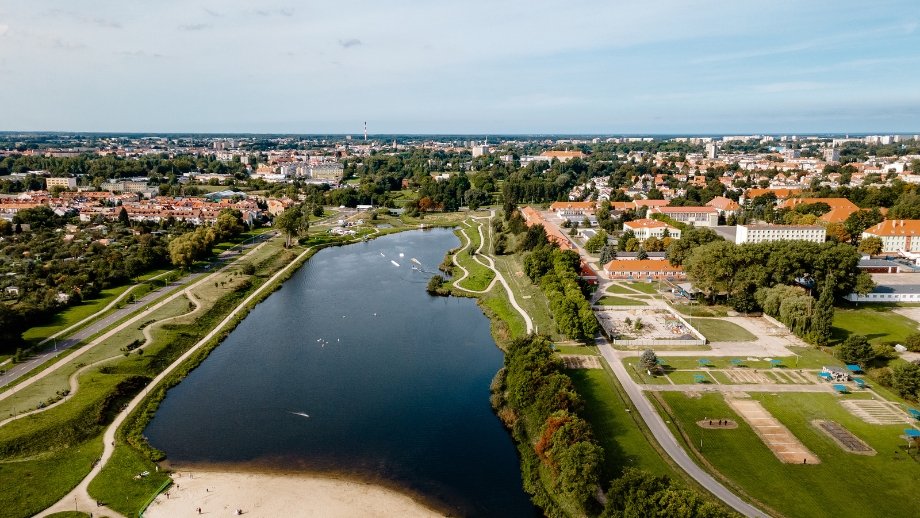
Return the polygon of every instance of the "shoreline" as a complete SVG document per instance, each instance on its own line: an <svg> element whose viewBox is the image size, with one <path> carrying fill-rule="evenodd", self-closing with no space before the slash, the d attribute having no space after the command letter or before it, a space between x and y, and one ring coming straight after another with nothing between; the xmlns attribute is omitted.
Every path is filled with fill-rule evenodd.
<svg viewBox="0 0 920 518"><path fill-rule="evenodd" d="M146 518L168 518L180 516L198 516L196 509L201 508L201 515L233 516L236 509L241 509L244 515L255 517L311 517L316 516L349 517L356 516L430 518L447 516L424 505L408 494L379 485L330 476L269 470L248 471L228 469L214 470L204 468L188 471L181 468L172 474L173 484L167 491L157 496L144 513Z"/></svg>

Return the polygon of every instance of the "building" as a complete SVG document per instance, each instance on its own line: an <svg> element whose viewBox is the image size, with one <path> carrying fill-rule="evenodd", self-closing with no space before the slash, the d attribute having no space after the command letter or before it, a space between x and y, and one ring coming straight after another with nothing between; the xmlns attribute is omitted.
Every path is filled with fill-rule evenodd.
<svg viewBox="0 0 920 518"><path fill-rule="evenodd" d="M680 266L671 266L668 261L656 260L623 260L617 259L607 263L604 267L604 271L608 279L657 279L661 278L672 279L681 279L685 278L685 274Z"/></svg>
<svg viewBox="0 0 920 518"><path fill-rule="evenodd" d="M104 190L111 192L117 191L122 192L141 192L148 191L149 187L147 181L135 181L111 182L102 183L100 187Z"/></svg>
<svg viewBox="0 0 920 518"><path fill-rule="evenodd" d="M547 160L557 159L561 162L565 162L574 158L579 158L583 159L587 156L583 153L578 151L546 151L539 155L542 159Z"/></svg>
<svg viewBox="0 0 920 518"><path fill-rule="evenodd" d="M896 253L899 249L909 252L916 252L920 251L920 232L920 220L888 220L880 223L868 229L862 233L862 238L871 237L879 237L882 241L882 253Z"/></svg>
<svg viewBox="0 0 920 518"><path fill-rule="evenodd" d="M308 167L308 173L310 178L315 179L327 180L337 182L343 177L344 171L343 165L339 163L326 163Z"/></svg>
<svg viewBox="0 0 920 518"><path fill-rule="evenodd" d="M915 274L895 273L885 273L881 274L873 273L872 278L877 284L876 288L868 294L860 295L854 292L849 293L845 298L850 301L858 302L894 303L899 302L920 303L920 281Z"/></svg>
<svg viewBox="0 0 920 518"><path fill-rule="evenodd" d="M525 206L520 209L522 215L527 226L531 226L539 224L542 225L549 241L554 242L559 246L561 250L575 250L576 248L568 237L561 232L556 226L547 222L539 212L531 207Z"/></svg>
<svg viewBox="0 0 920 518"><path fill-rule="evenodd" d="M833 147L831 148L827 148L823 150L823 157L826 162L839 162L840 158L840 152L839 148Z"/></svg>
<svg viewBox="0 0 920 518"><path fill-rule="evenodd" d="M738 225L735 240L735 244L770 242L788 240L796 240L809 241L822 244L826 238L826 228L820 225L768 225Z"/></svg>
<svg viewBox="0 0 920 518"><path fill-rule="evenodd" d="M632 260L638 260L638 256L639 252L617 252L616 259L619 260L629 261ZM646 252L647 257L646 260L666 260L667 252Z"/></svg>
<svg viewBox="0 0 920 518"><path fill-rule="evenodd" d="M655 207L649 210L649 214L657 213L669 217L677 222L700 227L713 227L718 225L718 220L719 214L717 210L711 207L677 207L663 206L661 207Z"/></svg>
<svg viewBox="0 0 920 518"><path fill-rule="evenodd" d="M71 189L76 188L77 184L77 179L72 177L49 177L45 179L46 185L46 189L50 190L53 187L62 187L66 189Z"/></svg>
<svg viewBox="0 0 920 518"><path fill-rule="evenodd" d="M593 202L579 202L572 201L568 202L554 202L550 207L550 211L554 212L561 217L568 219L572 217L577 217L582 218L586 216L591 216L595 215L597 203Z"/></svg>
<svg viewBox="0 0 920 518"><path fill-rule="evenodd" d="M716 159L718 150L716 143L710 143L705 146L707 158L712 159Z"/></svg>
<svg viewBox="0 0 920 518"><path fill-rule="evenodd" d="M473 158L488 154L490 153L490 149L488 145L484 144L482 145L476 145L472 146L472 156Z"/></svg>
<svg viewBox="0 0 920 518"><path fill-rule="evenodd" d="M850 377L849 372L845 369L840 367L834 366L823 366L822 373L826 373L830 379L836 382L842 382L849 381Z"/></svg>
<svg viewBox="0 0 920 518"><path fill-rule="evenodd" d="M671 237L676 239L680 239L681 232L678 228L668 225L663 222L651 219L641 219L623 223L624 230L632 230L638 240L643 241L651 237L655 237L659 239L666 237ZM668 235L665 236L666 229Z"/></svg>
<svg viewBox="0 0 920 518"><path fill-rule="evenodd" d="M725 216L733 215L737 211L740 209L740 205L736 202L723 196L717 196L705 205L716 209L720 215Z"/></svg>
<svg viewBox="0 0 920 518"><path fill-rule="evenodd" d="M851 213L860 209L847 198L789 198L778 204L778 208L794 209L797 205L822 203L827 204L833 210L845 210Z"/></svg>

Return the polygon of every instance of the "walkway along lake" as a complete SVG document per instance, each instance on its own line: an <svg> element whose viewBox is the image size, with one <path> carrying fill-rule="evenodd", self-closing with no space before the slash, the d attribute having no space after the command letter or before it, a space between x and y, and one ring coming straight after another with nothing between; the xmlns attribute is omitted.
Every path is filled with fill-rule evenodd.
<svg viewBox="0 0 920 518"><path fill-rule="evenodd" d="M151 444L166 453L173 467L188 469L205 466L336 474L402 489L437 509L463 516L539 516L522 487L518 456L512 440L489 407L489 383L502 364L502 354L489 333L489 322L472 299L430 297L424 288L447 250L460 244L450 229L397 233L364 243L322 250L312 257L284 286L259 305L199 367L170 392L145 432ZM425 272L413 271L415 257Z"/></svg>

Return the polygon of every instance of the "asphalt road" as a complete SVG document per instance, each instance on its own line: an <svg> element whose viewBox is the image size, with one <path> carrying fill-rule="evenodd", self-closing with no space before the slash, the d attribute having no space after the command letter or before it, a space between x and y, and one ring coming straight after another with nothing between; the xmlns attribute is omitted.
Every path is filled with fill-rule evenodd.
<svg viewBox="0 0 920 518"><path fill-rule="evenodd" d="M600 338L597 342L598 348L614 372L629 397L657 441L669 456L686 472L699 483L717 497L743 515L750 517L769 517L766 513L760 511L737 496L697 465L677 442L675 438L651 403L629 376L619 356L606 340Z"/></svg>
<svg viewBox="0 0 920 518"><path fill-rule="evenodd" d="M114 311L64 338L57 340L46 349L30 357L27 361L15 365L0 377L0 387L3 387L41 365L61 352L74 346L106 328L141 309L167 292L181 285L192 282L218 268L236 256L244 250L256 245L276 233L266 232L240 246L235 247L222 253L209 267L189 274L167 285L165 290L161 287L136 300L136 302L127 304L122 308Z"/></svg>

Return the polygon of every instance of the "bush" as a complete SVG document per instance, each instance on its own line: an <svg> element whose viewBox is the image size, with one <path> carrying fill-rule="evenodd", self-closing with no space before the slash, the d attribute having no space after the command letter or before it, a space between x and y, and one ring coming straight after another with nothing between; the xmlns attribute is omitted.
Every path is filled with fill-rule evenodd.
<svg viewBox="0 0 920 518"><path fill-rule="evenodd" d="M875 353L865 336L856 334L849 337L838 348L837 353L837 357L846 363L851 364L856 364L865 369L869 361L875 358Z"/></svg>
<svg viewBox="0 0 920 518"><path fill-rule="evenodd" d="M920 333L914 333L907 336L903 345L911 352L920 352Z"/></svg>

